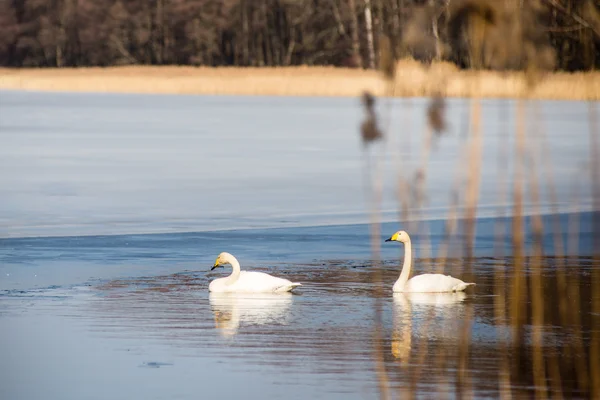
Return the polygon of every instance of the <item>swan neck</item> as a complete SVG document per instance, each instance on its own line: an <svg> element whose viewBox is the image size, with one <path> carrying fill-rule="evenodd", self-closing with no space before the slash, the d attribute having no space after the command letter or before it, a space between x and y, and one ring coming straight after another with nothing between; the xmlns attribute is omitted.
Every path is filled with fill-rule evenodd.
<svg viewBox="0 0 600 400"><path fill-rule="evenodd" d="M240 275L240 265L236 258L232 256L228 256L227 260L230 264L231 265L233 270L231 274L226 278L225 279L225 283L226 285L230 285L236 282L238 279Z"/></svg>
<svg viewBox="0 0 600 400"><path fill-rule="evenodd" d="M402 289L405 285L408 280L411 271L412 257L412 250L411 241L409 240L404 243L405 245L404 260L401 272L399 277L395 285L394 285L396 289Z"/></svg>

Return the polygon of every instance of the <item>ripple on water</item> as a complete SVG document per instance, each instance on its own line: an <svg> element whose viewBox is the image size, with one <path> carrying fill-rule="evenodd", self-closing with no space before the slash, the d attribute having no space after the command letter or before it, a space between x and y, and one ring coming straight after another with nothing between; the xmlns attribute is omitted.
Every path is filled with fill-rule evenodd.
<svg viewBox="0 0 600 400"><path fill-rule="evenodd" d="M469 343L468 370L472 376L475 393L486 395L497 392L497 370L501 358L497 348L511 343L511 331L504 321L495 314L495 301L499 293L494 288L495 273L511 274L511 259L482 258L474 261L472 271L477 287L464 293L444 294L391 294L391 286L399 273L394 262L385 263L380 267L382 283L377 284L378 270L371 262L334 260L309 264L280 266L277 273L304 284L296 293L244 295L208 294L208 281L223 274L189 272L149 277L110 280L91 285L68 287L53 287L24 291L5 291L0 294L3 313L7 311L7 300L26 299L41 306L42 310L55 309L72 318L86 321L89 331L105 337L126 337L159 342L185 357L201 357L208 354L227 360L240 360L244 364L234 364L237 369L267 366L280 368L282 379L292 379L296 374L319 375L335 388L345 382L360 382L375 391L377 378L373 370L374 311L379 293L382 311L384 360L393 387L407 387L416 374L420 375L418 390L425 392L439 389L440 382L455 386L450 371L460 368L460 346L467 333ZM559 352L576 327L562 325L555 314L549 311L542 339L548 353ZM581 293L584 299L589 290L589 270L596 265L588 258L570 261L578 266ZM544 287L551 288L557 284L556 259L547 257L543 277ZM585 321L591 318L590 304L583 302L580 315ZM525 346L531 346L532 326L525 328ZM582 338L589 337L589 322L583 322ZM148 360L146 367L157 368L166 364ZM510 297L508 286L502 294Z"/></svg>

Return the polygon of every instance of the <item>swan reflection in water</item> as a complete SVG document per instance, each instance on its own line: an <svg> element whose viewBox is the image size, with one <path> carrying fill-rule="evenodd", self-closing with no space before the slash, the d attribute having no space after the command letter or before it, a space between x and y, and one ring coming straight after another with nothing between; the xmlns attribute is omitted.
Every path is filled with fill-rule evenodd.
<svg viewBox="0 0 600 400"><path fill-rule="evenodd" d="M216 328L223 337L231 337L238 333L240 325L252 325L285 324L287 320L289 308L292 303L293 294L289 293L280 293L276 294L266 293L209 293L209 299L212 311L214 314Z"/></svg>
<svg viewBox="0 0 600 400"><path fill-rule="evenodd" d="M409 293L395 292L393 296L393 329L391 350L394 357L399 360L401 364L405 365L409 363L413 336L431 339L458 339L459 331L457 323L462 323L464 312L464 306L463 302L466 297L465 292L437 293ZM417 322L413 331L413 319Z"/></svg>

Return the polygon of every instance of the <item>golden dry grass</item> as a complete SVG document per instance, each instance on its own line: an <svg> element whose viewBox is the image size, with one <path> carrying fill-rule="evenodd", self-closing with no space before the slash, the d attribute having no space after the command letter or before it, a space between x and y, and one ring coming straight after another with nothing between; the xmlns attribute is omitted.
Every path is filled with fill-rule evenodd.
<svg viewBox="0 0 600 400"><path fill-rule="evenodd" d="M375 95L384 96L386 88L383 78L379 72L344 68L320 67L235 68L231 67L214 68L181 66L125 66L125 67L58 69L0 69L0 90L82 91L93 92L247 95L320 96L357 96L368 90ZM400 97L417 97L441 94L452 97L518 98L528 96L541 99L600 100L600 72L568 73L548 73L531 92L527 92L524 75L516 72L504 73L489 71L461 71L452 64L443 62L434 64L428 69L415 61L403 60L397 63L394 95ZM444 93L440 93L440 88L444 88Z"/></svg>

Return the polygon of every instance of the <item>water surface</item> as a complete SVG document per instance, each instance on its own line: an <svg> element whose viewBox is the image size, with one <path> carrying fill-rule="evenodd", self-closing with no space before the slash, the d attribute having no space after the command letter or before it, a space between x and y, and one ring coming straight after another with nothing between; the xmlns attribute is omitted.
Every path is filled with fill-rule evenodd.
<svg viewBox="0 0 600 400"><path fill-rule="evenodd" d="M307 98L138 95L16 92L2 91L0 101L0 237L59 236L130 233L187 232L229 229L369 223L364 176L365 161L358 128L364 117L358 98ZM540 208L546 212L591 211L589 177L589 130L588 105L583 102L533 101L528 112L531 121L538 114L543 117L527 127L527 140L540 154L534 153L541 183L551 177L556 196L550 196L547 183L541 186ZM383 165L383 218L388 221L397 221L397 192L398 174L411 181L421 162L425 128L426 99L397 99L379 102L380 123L390 120L390 134ZM481 116L483 139L479 216L494 216L512 206L508 199L514 157L509 156L514 148L514 102L507 100L483 100ZM467 153L470 102L466 99L449 99L447 105L448 131L433 146L427 166L425 219L446 217L455 180L464 176ZM529 183L525 188L525 204L531 203Z"/></svg>
<svg viewBox="0 0 600 400"><path fill-rule="evenodd" d="M508 233L497 235L496 226L510 223L509 184L513 160L499 158L499 150L513 145L511 101L484 101L484 162L473 260L464 260L462 224L454 234L443 271L478 283L464 295L392 295L391 287L399 273L403 245L381 242L381 263L371 257L369 218L363 178L364 159L357 129L362 117L358 99L110 95L1 92L0 101L0 351L5 357L0 370L0 398L58 399L211 398L372 399L379 395L374 359L374 309L382 307L382 355L393 398L403 398L409 389L428 399L443 392L460 399L458 388L468 388L475 397L498 397L498 370L503 349L516 341L508 324L495 312L498 276L506 278L501 291L510 304L515 265ZM526 207L527 213L543 212L544 227L542 273L546 306L542 340L547 355L566 353L576 334L587 347L595 319L590 275L600 267L592 258L594 233L590 194L587 104L574 102L540 102L547 158L556 194L554 199L544 185L539 207ZM425 222L412 230L416 273L435 272L438 268L429 257L445 243L445 216L451 205L450 191L463 155L468 100L452 100L448 103L450 132L435 143L428 169L428 201L419 217ZM384 165L383 236L405 227L397 222L395 186L398 172L411 176L418 163L426 100L393 100L389 162ZM247 269L264 271L304 283L293 295L226 296L208 295L208 283L228 271L208 271L220 251L231 251ZM569 286L578 290L566 303L582 323L564 323L555 297L565 269ZM563 391L572 397L581 396L576 379L564 372ZM525 328L523 354L531 352L533 326L528 319ZM529 374L512 384L523 388L525 396L534 394ZM525 224L525 242L530 253L533 238L530 217ZM392 158L395 148L409 171L399 171ZM564 243L568 259L557 257L556 238ZM459 348L467 336L469 352L466 361ZM531 277L533 267L527 262L522 273ZM458 383L460 369L468 379Z"/></svg>

